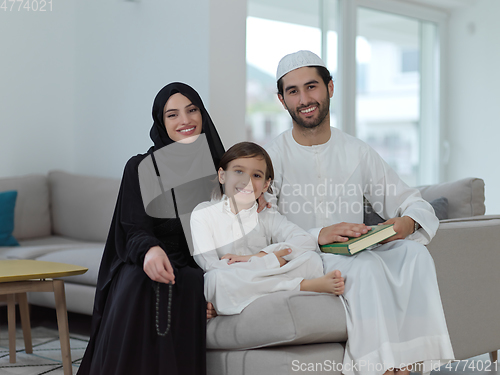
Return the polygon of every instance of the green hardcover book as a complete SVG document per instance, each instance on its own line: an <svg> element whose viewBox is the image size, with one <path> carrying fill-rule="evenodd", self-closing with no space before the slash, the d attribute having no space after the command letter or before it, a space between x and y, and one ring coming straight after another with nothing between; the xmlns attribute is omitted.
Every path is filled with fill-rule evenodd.
<svg viewBox="0 0 500 375"><path fill-rule="evenodd" d="M393 228L393 224L388 224L386 225L382 225L372 226L370 230L365 234L364 234L359 237L353 237L345 242L338 242L324 245L320 245L321 252L348 255L353 255L396 234Z"/></svg>

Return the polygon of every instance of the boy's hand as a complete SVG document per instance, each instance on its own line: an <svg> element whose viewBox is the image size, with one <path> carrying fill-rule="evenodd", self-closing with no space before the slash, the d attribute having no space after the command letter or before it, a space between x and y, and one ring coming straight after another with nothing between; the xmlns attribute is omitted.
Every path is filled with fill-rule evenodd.
<svg viewBox="0 0 500 375"><path fill-rule="evenodd" d="M245 255L226 254L220 258L223 259L228 259L228 265L238 262L246 262L250 259L252 255Z"/></svg>
<svg viewBox="0 0 500 375"><path fill-rule="evenodd" d="M207 302L207 320L208 320L217 316L218 315L212 303L211 302Z"/></svg>
<svg viewBox="0 0 500 375"><path fill-rule="evenodd" d="M245 262L249 261L251 257L257 256L258 257L262 257L267 255L269 254L263 251L260 251L259 253L251 255L237 255L228 253L221 257L221 259L227 259L229 260L228 264L232 264L238 262Z"/></svg>
<svg viewBox="0 0 500 375"><path fill-rule="evenodd" d="M280 264L280 267L284 266L288 261L283 258L284 256L288 255L293 251L289 248L284 249L280 250L274 252L274 253L278 260Z"/></svg>

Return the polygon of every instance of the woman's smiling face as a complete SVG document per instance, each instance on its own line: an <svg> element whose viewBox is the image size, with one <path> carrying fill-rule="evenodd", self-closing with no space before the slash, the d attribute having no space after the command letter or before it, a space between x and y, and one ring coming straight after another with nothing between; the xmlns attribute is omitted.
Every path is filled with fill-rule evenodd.
<svg viewBox="0 0 500 375"><path fill-rule="evenodd" d="M238 158L228 163L226 171L219 169L219 182L224 185L225 193L228 197L234 197L239 209L245 209L251 207L261 194L268 188L270 181L266 181L266 163L263 157L250 157L248 158Z"/></svg>
<svg viewBox="0 0 500 375"><path fill-rule="evenodd" d="M200 109L196 106L185 96L179 93L176 93L170 97L164 107L164 113L163 117L166 130L169 137L176 142L190 142L195 140L197 135L201 134L202 128L202 117Z"/></svg>

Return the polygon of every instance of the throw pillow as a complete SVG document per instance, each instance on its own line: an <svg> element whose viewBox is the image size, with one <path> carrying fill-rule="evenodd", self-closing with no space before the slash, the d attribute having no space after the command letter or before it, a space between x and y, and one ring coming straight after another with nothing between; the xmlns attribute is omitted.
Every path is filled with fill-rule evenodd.
<svg viewBox="0 0 500 375"><path fill-rule="evenodd" d="M0 246L20 246L16 239L12 235L14 228L14 212L17 195L17 191L8 191L4 192L0 192Z"/></svg>
<svg viewBox="0 0 500 375"><path fill-rule="evenodd" d="M432 206L435 212L435 213L439 220L444 220L448 219L448 199L445 197L440 197L429 202Z"/></svg>

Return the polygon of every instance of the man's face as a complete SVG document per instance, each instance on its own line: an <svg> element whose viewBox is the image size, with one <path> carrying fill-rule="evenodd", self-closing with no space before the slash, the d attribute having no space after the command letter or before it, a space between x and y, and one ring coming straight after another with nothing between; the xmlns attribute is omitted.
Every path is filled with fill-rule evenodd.
<svg viewBox="0 0 500 375"><path fill-rule="evenodd" d="M333 83L331 80L326 87L316 68L312 67L303 67L294 70L286 74L283 78L283 96L278 94L279 99L283 105L288 111L294 122L301 127L309 129L317 127L323 123L329 114L329 100L333 94Z"/></svg>

